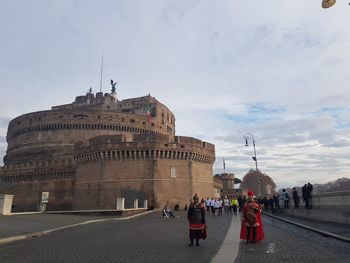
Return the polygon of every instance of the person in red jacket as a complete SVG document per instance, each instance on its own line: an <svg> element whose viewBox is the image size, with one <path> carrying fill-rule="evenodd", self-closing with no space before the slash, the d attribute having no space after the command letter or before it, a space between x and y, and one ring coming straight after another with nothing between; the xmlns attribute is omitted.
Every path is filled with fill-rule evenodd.
<svg viewBox="0 0 350 263"><path fill-rule="evenodd" d="M254 243L258 242L264 239L264 234L262 222L261 217L261 208L259 204L254 200L254 192L250 190L247 193L248 197L243 209L243 216L242 220L240 238L244 240L248 243L250 240Z"/></svg>

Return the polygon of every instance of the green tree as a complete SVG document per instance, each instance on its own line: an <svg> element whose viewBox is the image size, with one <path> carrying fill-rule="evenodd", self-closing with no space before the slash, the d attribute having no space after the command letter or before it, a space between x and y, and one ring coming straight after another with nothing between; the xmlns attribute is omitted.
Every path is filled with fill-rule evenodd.
<svg viewBox="0 0 350 263"><path fill-rule="evenodd" d="M259 190L259 188L258 183L260 179L260 184L262 197L264 197L270 195L274 193L276 188L276 184L274 182L271 177L259 171L258 172L255 170L251 169L243 178L242 180L241 187L243 191L252 190L253 190L256 196L258 196Z"/></svg>

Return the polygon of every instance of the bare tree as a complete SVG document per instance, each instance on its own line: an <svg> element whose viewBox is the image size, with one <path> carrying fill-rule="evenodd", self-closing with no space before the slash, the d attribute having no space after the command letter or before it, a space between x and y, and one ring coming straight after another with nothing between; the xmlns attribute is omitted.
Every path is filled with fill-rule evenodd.
<svg viewBox="0 0 350 263"><path fill-rule="evenodd" d="M253 190L256 194L259 192L259 188L258 183L260 180L260 185L261 189L262 197L264 197L268 195L272 195L275 191L276 187L276 185L270 176L267 175L259 171L257 171L252 169L243 177L241 185L243 191L249 189Z"/></svg>

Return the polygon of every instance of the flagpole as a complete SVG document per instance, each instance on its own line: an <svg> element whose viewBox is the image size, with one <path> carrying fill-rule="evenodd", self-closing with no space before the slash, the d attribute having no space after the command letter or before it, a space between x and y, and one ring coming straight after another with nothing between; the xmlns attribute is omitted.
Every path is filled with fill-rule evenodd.
<svg viewBox="0 0 350 263"><path fill-rule="evenodd" d="M100 74L101 72L100 77L100 92L102 92L102 85L103 71L103 63L104 55L102 55L101 66Z"/></svg>

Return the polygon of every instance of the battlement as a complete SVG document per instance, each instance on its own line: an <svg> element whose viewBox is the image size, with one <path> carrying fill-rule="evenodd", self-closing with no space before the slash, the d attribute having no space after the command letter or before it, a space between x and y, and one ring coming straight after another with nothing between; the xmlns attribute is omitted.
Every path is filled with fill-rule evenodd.
<svg viewBox="0 0 350 263"><path fill-rule="evenodd" d="M200 141L194 138L186 137L185 142L170 142L169 137L165 135L154 134L150 136L138 135L131 136L127 139L124 135L110 136L101 136L90 139L89 141L79 142L74 145L74 159L78 165L87 162L92 162L102 160L135 159L146 159L150 158L157 159L174 159L187 160L213 164L215 160L215 149L212 144Z"/></svg>

